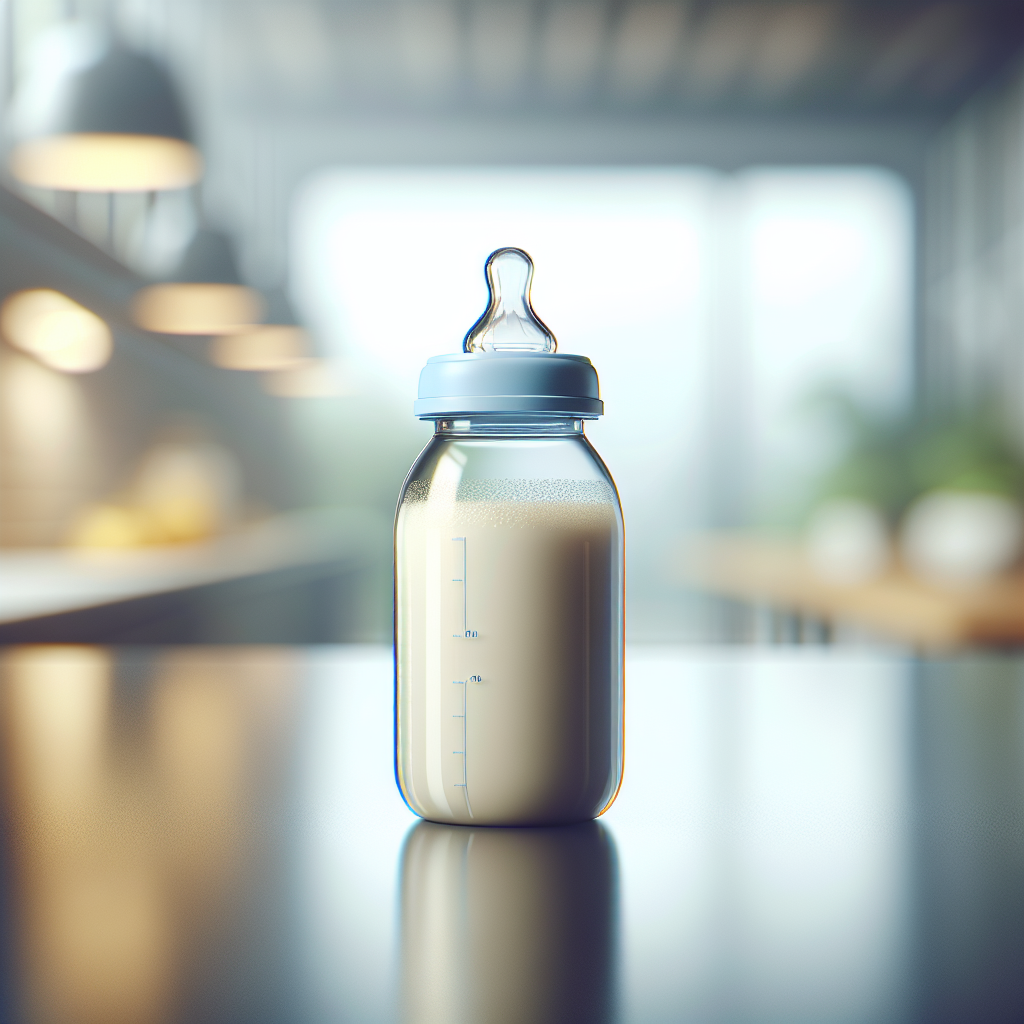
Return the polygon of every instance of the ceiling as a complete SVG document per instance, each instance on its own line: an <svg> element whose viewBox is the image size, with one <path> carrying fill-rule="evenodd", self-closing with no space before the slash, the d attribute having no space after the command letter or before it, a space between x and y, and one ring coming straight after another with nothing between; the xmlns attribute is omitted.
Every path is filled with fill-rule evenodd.
<svg viewBox="0 0 1024 1024"><path fill-rule="evenodd" d="M1017 0L485 0L9 0L15 64L39 30L66 15L109 20L130 44L167 59L183 89L207 160L202 195L208 218L237 235L243 267L254 284L278 284L286 277L289 211L294 191L319 168L339 165L536 164L701 164L727 171L752 164L880 164L915 179L934 128L965 100L1016 65L1024 49L1024 3Z"/></svg>
<svg viewBox="0 0 1024 1024"><path fill-rule="evenodd" d="M1019 54L1024 43L1024 4L1002 0L859 2L851 0L691 0L274 0L222 0L216 5L222 54L234 99L266 109L402 112L443 111L539 111L679 113L815 113L932 112L952 108Z"/></svg>

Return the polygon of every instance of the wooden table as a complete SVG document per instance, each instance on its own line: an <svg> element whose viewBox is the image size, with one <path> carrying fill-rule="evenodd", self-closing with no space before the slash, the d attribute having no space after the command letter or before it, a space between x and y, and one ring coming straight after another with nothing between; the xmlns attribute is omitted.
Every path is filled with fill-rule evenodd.
<svg viewBox="0 0 1024 1024"><path fill-rule="evenodd" d="M921 580L898 565L871 581L846 585L825 579L815 570L796 541L746 534L703 534L686 543L677 555L675 566L677 578L708 592L817 619L829 626L850 624L930 652L982 646L1015 646L1024 643L1024 575L1018 573L975 584L941 586Z"/></svg>

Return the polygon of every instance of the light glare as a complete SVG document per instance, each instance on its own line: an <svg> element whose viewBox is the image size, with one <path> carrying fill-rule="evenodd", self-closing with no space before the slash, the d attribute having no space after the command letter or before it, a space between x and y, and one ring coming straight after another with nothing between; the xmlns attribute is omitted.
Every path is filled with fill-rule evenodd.
<svg viewBox="0 0 1024 1024"><path fill-rule="evenodd" d="M281 325L268 325L230 335L221 335L213 340L210 350L210 361L219 367L249 371L269 371L294 367L305 362L308 352L306 333L300 327Z"/></svg>
<svg viewBox="0 0 1024 1024"><path fill-rule="evenodd" d="M15 147L10 157L10 169L15 178L28 186L69 191L98 192L127 192L172 190L190 187L204 174L202 157L194 146L181 140L159 136L95 133L75 133L26 140Z"/></svg>
<svg viewBox="0 0 1024 1024"><path fill-rule="evenodd" d="M133 303L133 315L136 323L144 329L160 333L191 335L212 335L236 332L259 322L264 310L263 300L256 291L241 285L214 283L164 283L144 288L137 294Z"/></svg>
<svg viewBox="0 0 1024 1024"><path fill-rule="evenodd" d="M0 311L0 326L6 339L14 346L34 356L50 368L69 373L83 373L95 371L108 363L113 351L113 341L109 327L100 317L61 293L50 289L35 289L16 293L8 298Z"/></svg>
<svg viewBox="0 0 1024 1024"><path fill-rule="evenodd" d="M264 389L268 393L277 397L294 398L311 398L338 397L351 392L328 361L313 359L306 359L301 364L291 368L265 374L263 379Z"/></svg>

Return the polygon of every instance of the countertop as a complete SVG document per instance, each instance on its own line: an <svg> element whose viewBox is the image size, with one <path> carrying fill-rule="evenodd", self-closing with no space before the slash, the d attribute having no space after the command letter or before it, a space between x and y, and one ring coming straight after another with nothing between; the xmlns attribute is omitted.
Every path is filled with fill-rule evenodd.
<svg viewBox="0 0 1024 1024"><path fill-rule="evenodd" d="M212 584L262 575L288 568L358 560L367 545L367 537L376 540L381 531L379 522L358 510L312 509L282 514L238 528L235 532L201 542L130 549L5 549L0 552L0 623L9 623L196 588Z"/></svg>
<svg viewBox="0 0 1024 1024"><path fill-rule="evenodd" d="M6 648L0 687L0 953L0 1020L6 1024L104 1022L534 1022L976 1022L1024 1020L1024 661L1001 656L925 661L845 648L707 649L633 648L627 660L626 775L619 799L599 822L554 829L477 829L419 823L402 803L393 780L391 651L384 647L303 648Z"/></svg>

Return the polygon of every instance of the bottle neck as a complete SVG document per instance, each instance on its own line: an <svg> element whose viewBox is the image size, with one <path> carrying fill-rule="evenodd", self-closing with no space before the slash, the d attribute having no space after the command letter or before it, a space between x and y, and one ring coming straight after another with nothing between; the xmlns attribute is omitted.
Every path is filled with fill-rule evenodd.
<svg viewBox="0 0 1024 1024"><path fill-rule="evenodd" d="M515 413L511 414L481 414L470 416L435 420L435 436L452 437L527 437L580 436L584 435L584 422L583 418L567 416L563 417L548 414Z"/></svg>

